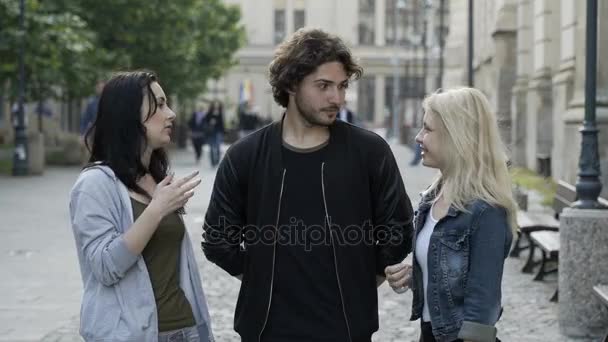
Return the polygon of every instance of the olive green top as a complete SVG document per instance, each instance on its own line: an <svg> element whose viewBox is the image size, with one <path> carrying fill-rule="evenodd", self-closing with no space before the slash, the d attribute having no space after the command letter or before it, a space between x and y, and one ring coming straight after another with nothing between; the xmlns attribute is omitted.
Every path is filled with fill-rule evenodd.
<svg viewBox="0 0 608 342"><path fill-rule="evenodd" d="M159 332L174 330L196 325L190 304L179 285L179 262L181 246L185 231L184 223L178 213L172 213L162 219L157 229L142 252L143 257L149 273L157 308ZM143 212L147 205L131 198L134 220Z"/></svg>

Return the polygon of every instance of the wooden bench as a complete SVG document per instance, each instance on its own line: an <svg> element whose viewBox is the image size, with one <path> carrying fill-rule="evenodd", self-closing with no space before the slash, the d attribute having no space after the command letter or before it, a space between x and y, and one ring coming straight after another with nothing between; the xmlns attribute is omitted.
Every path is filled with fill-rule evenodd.
<svg viewBox="0 0 608 342"><path fill-rule="evenodd" d="M603 303L608 307L608 285L599 285L594 286L593 289L594 292ZM608 341L608 329L603 339L600 341L606 342Z"/></svg>
<svg viewBox="0 0 608 342"><path fill-rule="evenodd" d="M527 247L529 251L528 259L522 271L527 273L531 273L536 265L540 265L534 280L538 281L542 281L546 275L557 272L558 268L560 243L559 224L559 215L564 208L572 205L577 199L576 188L565 182L559 181L558 186L554 200L553 208L555 211L555 218L545 214L536 215L531 213L518 212L518 224L521 232L520 237L524 237L529 241ZM535 249L541 249L542 257L540 261L534 261ZM558 287L550 299L550 301L554 302L558 301ZM603 198L598 198L598 202L608 208L608 201ZM549 267L551 263L555 263L553 267Z"/></svg>
<svg viewBox="0 0 608 342"><path fill-rule="evenodd" d="M547 274L558 272L558 265L557 267L560 245L560 240L559 231L547 231L539 231L531 232L530 235L531 242L533 246L537 246L542 252L542 258L538 272L534 279L536 281L542 281ZM549 301L556 302L558 299L558 290L557 287ZM556 264L551 268L549 268L549 263L553 262Z"/></svg>
<svg viewBox="0 0 608 342"><path fill-rule="evenodd" d="M575 187L565 182L560 180L557 187L552 206L554 214L533 213L522 211L517 211L517 221L519 229L517 238L514 246L510 254L511 257L519 257L522 250L529 249L528 259L522 269L523 273L532 273L535 267L543 261L534 261L534 251L535 247L531 240L530 235L532 232L543 231L550 231L557 232L559 229L559 223L558 218L563 208L568 207L576 200L576 191ZM527 245L522 245L524 240L527 241Z"/></svg>

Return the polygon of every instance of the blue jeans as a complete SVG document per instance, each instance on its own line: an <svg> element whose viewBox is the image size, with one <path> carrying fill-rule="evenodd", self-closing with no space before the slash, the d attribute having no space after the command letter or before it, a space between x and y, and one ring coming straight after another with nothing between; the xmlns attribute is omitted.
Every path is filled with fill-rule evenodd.
<svg viewBox="0 0 608 342"><path fill-rule="evenodd" d="M413 166L418 165L422 158L421 152L422 154L422 148L420 144L416 143L415 142L414 156L412 160L410 161L410 165Z"/></svg>
<svg viewBox="0 0 608 342"><path fill-rule="evenodd" d="M210 157L211 165L214 166L218 165L220 160L220 146L223 139L223 135L221 133L217 132L212 134L208 138L208 143L210 150Z"/></svg>
<svg viewBox="0 0 608 342"><path fill-rule="evenodd" d="M159 333L158 342L200 342L200 338L196 326L191 326L193 327L188 327L180 329L162 332Z"/></svg>

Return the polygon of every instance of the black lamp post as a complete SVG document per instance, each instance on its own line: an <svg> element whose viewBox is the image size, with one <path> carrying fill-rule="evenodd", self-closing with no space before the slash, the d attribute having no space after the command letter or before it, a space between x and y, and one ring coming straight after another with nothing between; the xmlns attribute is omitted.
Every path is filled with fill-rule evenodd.
<svg viewBox="0 0 608 342"><path fill-rule="evenodd" d="M583 126L580 130L582 137L581 151L580 153L578 178L576 184L576 189L578 200L571 206L580 209L607 209L598 202L598 197L601 192L602 185L599 179L600 171L600 167L598 147L598 130L596 124L596 101L597 53L597 30L598 0L587 0L586 21L586 42L585 99L585 114Z"/></svg>
<svg viewBox="0 0 608 342"><path fill-rule="evenodd" d="M25 67L24 63L25 47L25 19L24 21L25 7L24 0L20 0L20 15L19 19L20 33L19 60L19 79L18 102L18 107L16 117L13 118L13 122L15 130L15 147L13 159L13 167L12 172L14 176L23 176L28 174L28 158L27 137L25 123L24 103L25 99Z"/></svg>
<svg viewBox="0 0 608 342"><path fill-rule="evenodd" d="M443 87L444 62L445 38L445 12L446 0L440 0L439 13L440 17L439 24L438 41L439 49L438 68L438 72L436 82L436 88L439 89Z"/></svg>
<svg viewBox="0 0 608 342"><path fill-rule="evenodd" d="M468 53L467 62L468 66L467 71L468 75L467 76L468 80L467 83L469 87L473 87L474 85L473 55L474 47L473 34L474 36L473 21L473 4L474 6L473 0L469 0L468 3Z"/></svg>

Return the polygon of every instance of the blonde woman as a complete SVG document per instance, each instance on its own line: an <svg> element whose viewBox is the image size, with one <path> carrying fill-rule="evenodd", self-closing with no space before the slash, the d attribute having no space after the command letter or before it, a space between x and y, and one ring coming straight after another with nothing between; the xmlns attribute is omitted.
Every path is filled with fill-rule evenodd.
<svg viewBox="0 0 608 342"><path fill-rule="evenodd" d="M412 321L421 318L421 342L472 341L497 341L495 325L501 314L501 285L504 261L510 248L515 227L516 206L512 196L506 154L499 135L496 117L491 110L487 99L478 89L458 88L430 95L423 101L424 117L423 127L416 137L416 142L422 146L422 161L424 166L439 169L439 176L423 194L415 220L413 265L398 264L386 267L385 272L389 283L395 292L401 293L410 287L413 291Z"/></svg>

